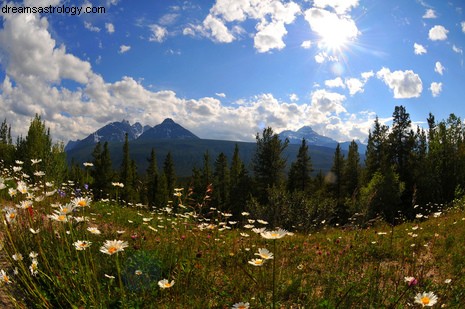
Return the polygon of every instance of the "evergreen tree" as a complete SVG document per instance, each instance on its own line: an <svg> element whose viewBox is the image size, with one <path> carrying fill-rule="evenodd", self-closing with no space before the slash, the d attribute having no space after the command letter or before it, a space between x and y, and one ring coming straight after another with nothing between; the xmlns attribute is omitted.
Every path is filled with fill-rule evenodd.
<svg viewBox="0 0 465 309"><path fill-rule="evenodd" d="M163 172L166 182L166 186L168 195L170 199L172 198L174 191L174 190L176 183L176 176L173 159L172 158L171 152L168 152L163 165Z"/></svg>
<svg viewBox="0 0 465 309"><path fill-rule="evenodd" d="M340 145L338 142L334 155L333 160L333 164L331 169L332 175L331 183L330 187L332 192L334 196L338 201L342 201L344 197L344 192L343 188L344 180L344 174L345 160L340 147Z"/></svg>
<svg viewBox="0 0 465 309"><path fill-rule="evenodd" d="M381 125L379 121L378 117L375 118L374 126L373 131L369 131L368 141L365 160L365 167L366 173L365 178L366 182L369 182L374 174L381 169L389 165L387 156L386 156L388 144L387 139L387 133L389 128L385 125Z"/></svg>
<svg viewBox="0 0 465 309"><path fill-rule="evenodd" d="M230 177L227 158L225 154L222 151L218 156L215 162L215 166L213 176L214 176L213 189L214 198L213 201L214 205L220 209L227 210L226 207L229 206L230 182Z"/></svg>
<svg viewBox="0 0 465 309"><path fill-rule="evenodd" d="M157 160L155 151L152 147L150 157L148 160L148 167L146 171L146 196L148 205L153 207L158 205L159 207L161 201L158 201L157 197L159 189L159 178Z"/></svg>
<svg viewBox="0 0 465 309"><path fill-rule="evenodd" d="M230 183L229 204L228 208L236 217L240 215L245 209L246 203L247 205L247 200L251 194L252 187L250 178L242 160L240 159L239 152L239 147L236 143L230 167Z"/></svg>
<svg viewBox="0 0 465 309"><path fill-rule="evenodd" d="M92 185L94 195L97 199L102 198L108 197L111 191L112 187L111 183L113 179L113 174L112 163L108 146L108 142L104 142L103 150L100 142L98 142L95 147L92 154L93 158L93 167L91 171L92 176L94 181Z"/></svg>
<svg viewBox="0 0 465 309"><path fill-rule="evenodd" d="M125 133L125 140L123 146L123 154L122 161L120 169L119 178L120 176L120 182L124 184L124 186L121 191L121 199L125 201L126 203L135 201L135 190L136 178L137 176L135 162L131 160L129 152L129 148L128 133Z"/></svg>
<svg viewBox="0 0 465 309"><path fill-rule="evenodd" d="M345 187L344 191L349 195L349 197L353 196L358 191L360 180L361 167L360 164L360 156L358 150L358 144L353 140L350 144L347 158L346 163L344 170Z"/></svg>
<svg viewBox="0 0 465 309"><path fill-rule="evenodd" d="M0 128L0 160L4 160L3 161L5 165L9 165L13 164L14 160L15 148L12 142L11 133L11 126L7 124L6 119L1 123Z"/></svg>
<svg viewBox="0 0 465 309"><path fill-rule="evenodd" d="M210 164L210 158L208 150L204 153L203 167L202 172L202 181L204 188L205 188L212 183L212 176Z"/></svg>
<svg viewBox="0 0 465 309"><path fill-rule="evenodd" d="M267 195L267 190L274 187L278 187L282 185L284 177L284 170L286 166L286 160L282 156L283 151L284 151L290 142L286 139L285 141L281 141L278 135L273 133L272 129L269 127L264 129L261 138L257 132L256 139L257 144L255 156L252 161L256 187L258 195L258 201L263 204L267 203L268 200Z"/></svg>
<svg viewBox="0 0 465 309"><path fill-rule="evenodd" d="M308 147L305 139L303 139L297 155L296 161L292 163L290 169L288 179L288 189L290 192L297 191L308 192L311 181L311 177L310 175L313 170L310 156L308 152Z"/></svg>

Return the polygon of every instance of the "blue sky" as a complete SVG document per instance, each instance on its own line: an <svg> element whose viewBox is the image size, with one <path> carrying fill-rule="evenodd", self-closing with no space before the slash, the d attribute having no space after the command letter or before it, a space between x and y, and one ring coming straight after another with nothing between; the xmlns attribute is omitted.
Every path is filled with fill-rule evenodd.
<svg viewBox="0 0 465 309"><path fill-rule="evenodd" d="M16 14L0 14L0 113L12 126L15 135L25 134L30 120L37 112L45 120L56 141L83 138L109 122L127 120L153 126L170 117L202 138L253 141L256 133L269 125L277 132L309 125L316 131L337 140L365 139L376 115L389 125L395 105L405 105L415 125L424 126L430 112L439 120L446 119L451 112L463 118L465 114L465 74L463 50L465 46L465 5L462 1L404 0L300 0L139 1L115 0L100 1L26 0L22 2L1 1L2 6L40 6L92 8L105 7L105 13L74 16L56 13Z"/></svg>

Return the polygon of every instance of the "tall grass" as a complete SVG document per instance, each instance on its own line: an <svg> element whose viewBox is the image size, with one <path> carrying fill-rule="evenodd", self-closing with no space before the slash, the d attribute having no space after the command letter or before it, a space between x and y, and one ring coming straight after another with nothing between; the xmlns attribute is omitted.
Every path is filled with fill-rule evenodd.
<svg viewBox="0 0 465 309"><path fill-rule="evenodd" d="M465 291L463 241L465 234L465 213L459 207L436 215L425 213L414 222L405 222L393 228L379 221L372 227L361 229L354 225L349 229L325 227L310 234L294 234L283 231L280 237L272 237L267 223L244 213L239 219L215 209L203 210L204 217L199 216L195 208L189 206L181 190L177 191L174 204L153 210L138 206L124 208L113 201L93 201L91 193L72 184L47 184L39 179L31 180L16 169L3 171L0 181L0 200L3 211L1 224L3 271L0 277L5 295L10 298L11 306L22 308L229 308L234 305L255 308L404 308L423 305L414 302L416 294L432 291L438 298L438 307L461 308ZM265 249L274 256L268 260L259 254ZM119 246L110 249L105 243L114 239ZM248 263L257 258L263 259L259 266Z"/></svg>

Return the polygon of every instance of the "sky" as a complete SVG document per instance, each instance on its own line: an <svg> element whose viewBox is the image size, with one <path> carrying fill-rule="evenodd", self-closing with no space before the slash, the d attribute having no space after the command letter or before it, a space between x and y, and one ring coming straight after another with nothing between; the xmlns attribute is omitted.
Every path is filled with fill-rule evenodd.
<svg viewBox="0 0 465 309"><path fill-rule="evenodd" d="M395 106L404 105L414 124L427 128L426 119L431 112L438 121L445 119L452 113L461 118L465 117L465 74L463 50L465 46L465 3L461 0L218 0L157 0L145 1L111 0L76 1L60 0L26 0L22 1L1 1L0 26L0 116L11 125L14 136L25 135L32 117L38 113L49 128L55 141L80 140L110 122L126 120L152 126L159 124L166 118L171 118L201 138L243 141L254 141L257 133L270 126L276 132L310 126L317 132L340 141L365 140L376 116L389 126ZM19 12L26 7L33 9L35 13Z"/></svg>

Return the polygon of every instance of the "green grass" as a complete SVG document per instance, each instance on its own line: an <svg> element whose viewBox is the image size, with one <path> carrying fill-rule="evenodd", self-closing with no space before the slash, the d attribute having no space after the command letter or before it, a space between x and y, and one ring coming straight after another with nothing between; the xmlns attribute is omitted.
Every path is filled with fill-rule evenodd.
<svg viewBox="0 0 465 309"><path fill-rule="evenodd" d="M0 202L3 209L14 207L18 214L10 223L5 219L0 225L3 246L4 270L12 283L2 282L5 291L18 308L228 308L239 302L248 302L251 308L368 308L409 308L414 305L414 296L419 293L432 291L439 297L437 307L457 308L462 306L465 288L463 242L465 235L465 213L459 208L415 222L407 222L393 228L381 222L365 230L355 227L348 229L327 227L309 234L287 235L280 239L269 240L243 226L256 218L245 216L234 223L224 213L214 210L209 218L198 218L189 206L176 215L163 208L151 211L142 207L126 208L111 202L92 201L87 207L78 207L68 218L68 222L56 222L48 216L57 210L56 204L68 205L74 197L72 187L67 187L67 196L61 197L57 194L33 202L32 210L15 208L28 195L19 193L12 197L8 193L8 188L16 188L17 178L5 181L7 188L0 190ZM100 249L106 240L119 240L127 242L127 248L112 255L102 253ZM266 248L275 255L275 260L266 260L262 266L253 266L248 262L255 258L259 248ZM78 251L73 244L78 240L85 240L93 243L86 250ZM32 276L30 252L36 252L37 273ZM174 280L173 287L161 289L158 284L161 279ZM418 279L418 284L410 287L404 279L407 275ZM100 236L89 233L87 227L97 227L101 232ZM89 221L77 223L73 218L87 216ZM33 191L33 185L29 185L28 190L38 197L42 191ZM14 253L23 255L22 261L13 259ZM254 227L267 227L255 221ZM31 230L40 231L35 235Z"/></svg>

